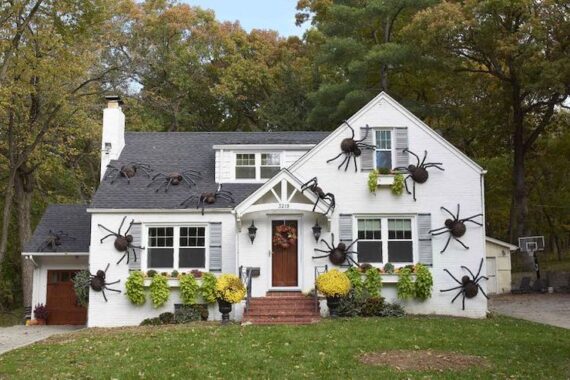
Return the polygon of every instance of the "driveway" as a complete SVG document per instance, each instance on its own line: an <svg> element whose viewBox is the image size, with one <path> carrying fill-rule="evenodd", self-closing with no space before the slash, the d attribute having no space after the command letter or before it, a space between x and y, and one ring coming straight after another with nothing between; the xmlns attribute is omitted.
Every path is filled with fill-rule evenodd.
<svg viewBox="0 0 570 380"><path fill-rule="evenodd" d="M517 295L508 294L504 295L492 296L489 302L489 309L499 314L549 325L570 329L570 294L523 294Z"/></svg>
<svg viewBox="0 0 570 380"><path fill-rule="evenodd" d="M4 327L0 329L0 354L45 339L53 335L69 333L77 330L83 328L83 326L29 326L17 325L19 326Z"/></svg>

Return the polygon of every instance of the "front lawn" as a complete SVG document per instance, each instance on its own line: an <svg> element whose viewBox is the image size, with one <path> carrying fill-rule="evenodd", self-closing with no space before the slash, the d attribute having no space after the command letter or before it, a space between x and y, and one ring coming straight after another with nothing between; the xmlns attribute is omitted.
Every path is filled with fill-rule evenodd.
<svg viewBox="0 0 570 380"><path fill-rule="evenodd" d="M483 320L431 317L408 317L400 319L387 318L324 320L316 325L296 326L221 326L217 324L196 324L172 326L113 329L92 329L58 337L0 356L0 378L95 378L99 379L150 378L352 378L511 378L560 379L570 377L570 331L523 321L500 317ZM363 364L357 359L364 353L402 349L420 351L427 350L448 351L480 357L488 364L464 369L459 372L443 371L406 372L391 368Z"/></svg>

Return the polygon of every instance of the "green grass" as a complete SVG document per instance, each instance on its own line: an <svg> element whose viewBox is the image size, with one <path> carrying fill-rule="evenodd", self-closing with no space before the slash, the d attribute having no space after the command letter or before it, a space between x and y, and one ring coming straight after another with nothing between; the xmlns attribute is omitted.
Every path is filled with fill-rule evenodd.
<svg viewBox="0 0 570 380"><path fill-rule="evenodd" d="M6 312L0 312L0 327L4 327L22 324L23 314L23 309L21 308L19 309L18 309Z"/></svg>
<svg viewBox="0 0 570 380"><path fill-rule="evenodd" d="M36 344L0 356L0 378L95 378L99 379L156 378L333 378L434 378L512 378L561 379L570 377L570 331L523 321L500 317L478 320L432 317L407 317L402 319L388 318L325 320L315 325L297 326L221 326L217 324L195 324L174 326L114 329L89 329ZM478 367L460 372L400 372L394 369L361 364L357 359L360 354L387 349L442 350L481 356L490 362L489 368Z"/></svg>
<svg viewBox="0 0 570 380"><path fill-rule="evenodd" d="M561 259L559 259L557 254L553 252L544 252L539 254L539 262L541 271L545 273L549 271L558 272L570 272L570 252L565 252L561 255ZM515 253L511 255L512 272L534 272L534 268L533 259L520 253Z"/></svg>

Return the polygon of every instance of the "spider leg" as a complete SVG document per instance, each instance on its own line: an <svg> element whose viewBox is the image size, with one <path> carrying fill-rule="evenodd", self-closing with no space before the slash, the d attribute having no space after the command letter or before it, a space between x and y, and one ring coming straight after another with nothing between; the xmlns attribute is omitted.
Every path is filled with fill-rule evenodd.
<svg viewBox="0 0 570 380"><path fill-rule="evenodd" d="M232 196L224 194L219 194L216 196L222 199L224 199L230 202L230 203L234 203L235 201Z"/></svg>
<svg viewBox="0 0 570 380"><path fill-rule="evenodd" d="M134 219L132 219L127 230L125 231L124 236L127 236L128 233L131 229L134 223Z"/></svg>
<svg viewBox="0 0 570 380"><path fill-rule="evenodd" d="M488 299L489 299L489 298L482 288L478 283L477 285L482 294Z"/></svg>
<svg viewBox="0 0 570 380"><path fill-rule="evenodd" d="M443 253L447 248L450 242L452 235L450 234L444 247L440 252L441 253Z"/></svg>
<svg viewBox="0 0 570 380"><path fill-rule="evenodd" d="M317 183L317 177L314 177L308 181L301 186L301 191L303 192L308 189L313 185L316 185Z"/></svg>
<svg viewBox="0 0 570 380"><path fill-rule="evenodd" d="M113 233L106 235L106 236L101 239L100 238L100 243L104 243L102 242L109 237L113 236L117 236L116 235L115 233Z"/></svg>
<svg viewBox="0 0 570 380"><path fill-rule="evenodd" d="M118 230L118 235L121 235L121 230L127 217L125 215L124 218L123 218Z"/></svg>
<svg viewBox="0 0 570 380"><path fill-rule="evenodd" d="M332 247L335 247L335 238L334 233L331 233L331 239Z"/></svg>
<svg viewBox="0 0 570 380"><path fill-rule="evenodd" d="M352 156L352 158L354 162L355 173L359 172L358 171L357 163L357 159L356 156Z"/></svg>
<svg viewBox="0 0 570 380"><path fill-rule="evenodd" d="M128 263L128 252L128 251L124 253L126 254L123 254L119 261L117 261L116 265L119 265L125 258L126 256L127 258L127 265Z"/></svg>
<svg viewBox="0 0 570 380"><path fill-rule="evenodd" d="M113 292L121 293L121 290L109 288L106 286L110 284L106 284L106 285L105 289ZM112 283L113 284L116 282Z"/></svg>
<svg viewBox="0 0 570 380"><path fill-rule="evenodd" d="M461 268L469 272L473 279L474 280L476 278L469 268L466 268L468 267L462 265Z"/></svg>
<svg viewBox="0 0 570 380"><path fill-rule="evenodd" d="M464 220L464 222L470 222L476 225L480 226L484 225L481 223L476 221L470 220Z"/></svg>
<svg viewBox="0 0 570 380"><path fill-rule="evenodd" d="M102 228L108 232L114 235L117 235L117 233L116 233L113 231L112 231L104 226L100 224L98 224L98 227Z"/></svg>
<svg viewBox="0 0 570 380"><path fill-rule="evenodd" d="M457 212L456 219L459 219L460 209L460 205L458 202L457 207Z"/></svg>
<svg viewBox="0 0 570 380"><path fill-rule="evenodd" d="M359 267L359 265L354 259L352 256L347 254L346 259L346 261L348 261L351 267L353 264L357 267Z"/></svg>
<svg viewBox="0 0 570 380"><path fill-rule="evenodd" d="M462 302L462 310L465 310L465 293L466 292L462 291L463 295Z"/></svg>
<svg viewBox="0 0 570 380"><path fill-rule="evenodd" d="M424 152L424 156L421 162L420 166L425 167L424 165L425 163L426 157L427 159L427 155L428 153L426 149Z"/></svg>
<svg viewBox="0 0 570 380"><path fill-rule="evenodd" d="M461 244L465 249L469 249L469 247L462 242L462 241L455 237L453 237L454 239L455 240Z"/></svg>
<svg viewBox="0 0 570 380"><path fill-rule="evenodd" d="M454 219L456 219L455 215L452 213L446 208L442 206L441 209L445 211Z"/></svg>
<svg viewBox="0 0 570 380"><path fill-rule="evenodd" d="M474 277L474 279L479 277L482 267L483 263L483 257L480 262L479 268L477 274L478 275Z"/></svg>
<svg viewBox="0 0 570 380"><path fill-rule="evenodd" d="M314 251L326 253L330 253L330 250L325 250L317 248L315 248Z"/></svg>
<svg viewBox="0 0 570 380"><path fill-rule="evenodd" d="M322 239L321 238L321 242L322 242L326 245L330 252L331 249L332 251L333 249L326 240Z"/></svg>
<svg viewBox="0 0 570 380"><path fill-rule="evenodd" d="M106 297L104 289L101 290L101 291L104 298L105 302L108 302L107 297Z"/></svg>
<svg viewBox="0 0 570 380"><path fill-rule="evenodd" d="M181 202L180 205L185 205L189 202L195 197L197 197L197 195L193 194L191 195Z"/></svg>
<svg viewBox="0 0 570 380"><path fill-rule="evenodd" d="M104 269L105 274L109 268L110 264L111 263L108 263L105 270Z"/></svg>
<svg viewBox="0 0 570 380"><path fill-rule="evenodd" d="M464 302L465 297L464 295L464 291L462 290L453 298L452 303L460 296L458 295L462 295L463 293L463 304Z"/></svg>
<svg viewBox="0 0 570 380"><path fill-rule="evenodd" d="M314 202L314 206L312 210L314 213L315 211L315 210L320 199L320 198L317 197L316 201Z"/></svg>
<svg viewBox="0 0 570 380"><path fill-rule="evenodd" d="M415 187L416 183L414 180L412 185L413 189L413 200L416 201L416 191Z"/></svg>
<svg viewBox="0 0 570 380"><path fill-rule="evenodd" d="M164 193L165 191L165 193L168 192L169 188L173 181L173 180L171 177L166 184L165 189Z"/></svg>
<svg viewBox="0 0 570 380"><path fill-rule="evenodd" d="M218 191L219 194L223 194L231 196L232 194L233 196L233 193L229 191L223 190Z"/></svg>
<svg viewBox="0 0 570 380"><path fill-rule="evenodd" d="M409 191L408 184L408 179L411 178L411 175L408 175L404 180L405 187L407 194L413 194Z"/></svg>
<svg viewBox="0 0 570 380"><path fill-rule="evenodd" d="M337 168L337 169L341 170L340 169L350 157L350 154L346 154L344 159L341 163Z"/></svg>
<svg viewBox="0 0 570 380"><path fill-rule="evenodd" d="M132 249L132 251L134 258L134 262L137 262L137 258L136 251L135 249Z"/></svg>
<svg viewBox="0 0 570 380"><path fill-rule="evenodd" d="M406 151L411 154L415 157L417 161L417 165L415 166L419 167L420 165L420 160L419 156L407 148L406 148L402 151Z"/></svg>
<svg viewBox="0 0 570 380"><path fill-rule="evenodd" d="M445 230L438 232L432 233L432 236L437 236L450 232L450 230L445 227L444 226Z"/></svg>
<svg viewBox="0 0 570 380"><path fill-rule="evenodd" d="M479 281L483 279L487 280L490 279L486 276L480 276L475 282L474 280L475 284L478 284Z"/></svg>
<svg viewBox="0 0 570 380"><path fill-rule="evenodd" d="M348 252L352 246L356 243L357 243L359 239L357 239L353 241L346 249Z"/></svg>
<svg viewBox="0 0 570 380"><path fill-rule="evenodd" d="M450 275L459 285L463 286L463 283L456 278L456 277L452 275L450 271L446 269L443 270Z"/></svg>
<svg viewBox="0 0 570 380"><path fill-rule="evenodd" d="M457 289L462 288L462 285L458 286L452 288L446 289L441 289L440 292L445 292L452 291Z"/></svg>
<svg viewBox="0 0 570 380"><path fill-rule="evenodd" d="M107 285L113 285L121 282L119 281L121 280L118 280L113 282L107 283L105 284Z"/></svg>
<svg viewBox="0 0 570 380"><path fill-rule="evenodd" d="M326 161L328 163L329 163L337 159L342 155L345 153L343 152L342 152L333 158Z"/></svg>
<svg viewBox="0 0 570 380"><path fill-rule="evenodd" d="M364 137L358 140L355 140L356 143L360 143L365 140L367 139L370 129L369 125L367 124L365 128L365 133ZM353 137L352 137L354 140L354 130L353 133Z"/></svg>
<svg viewBox="0 0 570 380"><path fill-rule="evenodd" d="M190 177L185 175L181 175L182 179L189 187L192 187L192 185L196 185L196 182Z"/></svg>
<svg viewBox="0 0 570 380"><path fill-rule="evenodd" d="M352 135L351 139L352 137L353 141L355 137L355 132L351 125L349 124L347 120L343 120L343 123L347 125L350 128Z"/></svg>
<svg viewBox="0 0 570 380"><path fill-rule="evenodd" d="M318 256L314 256L311 258L316 259L324 258L329 256L329 254L325 254L327 255Z"/></svg>
<svg viewBox="0 0 570 380"><path fill-rule="evenodd" d="M461 219L461 221L471 221L473 219L483 215L484 214L480 213L475 215L474 215L467 218Z"/></svg>
<svg viewBox="0 0 570 380"><path fill-rule="evenodd" d="M131 248L138 249L144 249L144 247L140 246L138 246L130 245Z"/></svg>
<svg viewBox="0 0 570 380"><path fill-rule="evenodd" d="M376 146L369 144L361 142L357 142L357 146L360 148L367 149L375 149L376 147Z"/></svg>
<svg viewBox="0 0 570 380"><path fill-rule="evenodd" d="M429 163L424 166L425 169L429 168L434 167L442 171L444 171L446 170L438 165L442 165L442 163Z"/></svg>

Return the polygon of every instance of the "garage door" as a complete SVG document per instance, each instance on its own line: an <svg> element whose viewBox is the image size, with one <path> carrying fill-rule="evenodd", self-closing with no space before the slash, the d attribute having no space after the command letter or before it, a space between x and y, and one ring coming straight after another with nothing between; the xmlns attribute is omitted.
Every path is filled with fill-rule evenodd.
<svg viewBox="0 0 570 380"><path fill-rule="evenodd" d="M492 294L497 294L497 275L496 258L494 257L488 257L486 258L487 262L487 277L489 278L487 281L487 293Z"/></svg>
<svg viewBox="0 0 570 380"><path fill-rule="evenodd" d="M46 306L48 313L48 318L47 323L51 325L86 325L87 309L78 305L77 300L73 286L72 278L80 270L49 270L48 275L47 295Z"/></svg>

